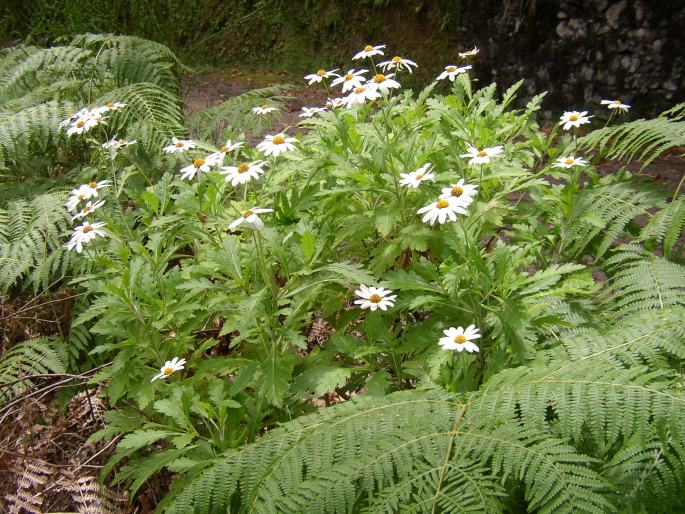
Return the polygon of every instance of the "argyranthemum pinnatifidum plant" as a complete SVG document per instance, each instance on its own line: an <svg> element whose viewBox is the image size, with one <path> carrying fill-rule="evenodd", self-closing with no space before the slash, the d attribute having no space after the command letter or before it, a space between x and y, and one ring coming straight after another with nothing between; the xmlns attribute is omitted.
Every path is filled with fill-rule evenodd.
<svg viewBox="0 0 685 514"><path fill-rule="evenodd" d="M306 76L312 83L336 82L347 98L332 98L330 108L308 107L296 138L275 131L217 127L210 140L180 126L153 144L158 156L171 134L193 134L193 148L179 140L153 165L163 167L161 178L148 180L150 168L132 169L128 157L148 143L144 132L136 132L137 146L113 160L96 151L97 176L113 180L104 205L76 190L72 212L106 216L108 238L82 242L83 258L92 268L74 283L87 290L90 304L78 318L94 336L94 357L113 364L102 373L110 403L117 412L106 434L124 434L116 459L129 459L119 479L139 486L140 471L168 468L181 477L175 512L199 512L210 502L228 500L220 508L282 510L280 495L299 479L279 470L253 481L264 486L248 506L241 494L207 495L206 483L222 484L226 467L194 492L184 487L202 478L208 457L233 467L257 454L263 463L287 428L314 420L328 427L327 415L308 417L321 405L338 402L341 413L411 395L415 405L424 405L428 389L449 399L449 418L427 406L436 448L448 448L448 460L460 457L453 444L473 444L469 437L489 438L487 459L475 451L440 478L413 463L401 472L393 464L382 469L386 481L343 499L346 511L412 510L412 501L444 510L443 500L467 475L491 501L466 507L496 512L508 505L523 511L536 501L547 511L572 503L560 482L588 496L650 473L654 447L646 450L648 466L614 479L606 464L631 450L619 441L587 440L597 428L583 422L522 424L523 415L537 420L560 414L549 410L549 397L526 390L547 374L537 372L557 357L572 366L604 351L619 321L662 302L646 326L682 319L668 312L682 308L670 234L680 221L678 205L662 212L665 200L634 189L621 174L601 177L576 142L540 130L534 116L540 97L520 108L513 107L519 83L499 96L494 85L477 91L465 66L416 94L401 87L399 74L415 67L401 57L375 65L375 55L360 55L368 69L337 77L334 70ZM603 360L603 365L668 361L654 386L659 387L677 357L631 339L630 358ZM657 296L646 287L620 300L613 299L623 280L637 269L665 285ZM568 460L537 481L513 466L544 456L548 464L552 447ZM254 94L241 107L247 123L267 122L271 116L253 116L253 106L276 104L274 99ZM342 467L365 456L351 438L338 438ZM597 281L584 263L588 254L599 269L607 262L607 283ZM522 396L500 402L498 395L515 393L499 386L514 375ZM498 420L472 411L472 397L483 403L482 412L505 404ZM634 213L655 218L642 228L622 229ZM385 485L399 482L422 483L405 497ZM583 390L598 382L594 365L578 376ZM325 470L305 468L299 476L326 481ZM383 437L370 435L374 456L382 459ZM192 162L188 177L202 173L202 180L180 180L178 171ZM643 255L642 243L663 247L663 255ZM235 142L244 135L261 142L255 148ZM471 430L452 438L455 419ZM631 241L630 248L616 251L617 238ZM397 423L388 412L379 431ZM303 505L303 498L293 491L289 505ZM447 462L445 455L432 454L429 464ZM539 399L540 409L528 410L529 398ZM583 482L589 475L600 477L592 487ZM506 462L506 470L493 470L492 462ZM103 124L101 134L98 145L110 139ZM379 414L363 411L372 424ZM408 422L407 430L426 431ZM618 220L610 213L625 208Z"/></svg>

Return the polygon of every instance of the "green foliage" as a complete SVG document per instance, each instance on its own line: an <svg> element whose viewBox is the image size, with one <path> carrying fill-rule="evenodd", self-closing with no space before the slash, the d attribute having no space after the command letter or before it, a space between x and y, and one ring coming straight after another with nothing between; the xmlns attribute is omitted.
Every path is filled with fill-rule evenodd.
<svg viewBox="0 0 685 514"><path fill-rule="evenodd" d="M15 200L8 202L5 208L0 209L0 297L5 296L11 288L17 286L21 289L32 287L34 293L49 286L54 279L64 275L71 265L71 255L66 252L60 239L63 232L67 230L71 223L71 217L64 207L65 194L53 192L39 195L30 200Z"/></svg>
<svg viewBox="0 0 685 514"><path fill-rule="evenodd" d="M596 130L579 139L578 144L581 149L593 149L598 146L600 155L616 160L625 160L629 161L636 158L643 161L642 168L646 167L655 159L668 150L685 145L685 122L679 114L683 108L681 103L680 110L676 107L664 113L660 117L648 120L642 119Z"/></svg>
<svg viewBox="0 0 685 514"><path fill-rule="evenodd" d="M71 216L64 209L64 195L52 192L4 204L0 213L0 283L5 294L43 288L72 274L70 285L80 292L66 347L70 365L102 364L92 381L101 382L110 407L108 426L92 439L120 438L102 476L134 493L163 468L176 475L172 491L158 510L173 512L567 512L647 511L654 497L669 511L682 510L683 448L682 384L684 289L681 236L685 218L682 196L669 199L622 171L601 178L593 164L559 169L559 156L578 154L575 140L540 130L535 120L543 95L515 108L519 82L499 95L495 84L476 90L468 73L450 82L435 81L417 94L395 89L370 102L322 111L300 123L292 147L271 138L281 155L270 155L253 141L277 120L250 112L256 104L282 105L284 87L255 90L183 119L177 78L178 62L167 48L134 38L85 34L63 47L10 49L0 61L6 110L5 165L18 178L43 154L42 170L80 185L68 202L76 218L99 224L74 229L79 254L63 253ZM82 126L69 118L67 138L55 128L66 102L82 110ZM29 352L24 368L47 369L46 358ZM190 132L193 142L169 140Z"/></svg>
<svg viewBox="0 0 685 514"><path fill-rule="evenodd" d="M217 106L209 107L191 113L187 119L187 124L192 135L200 139L209 140L220 147L223 143L222 138L225 133L237 135L239 131L246 133L260 134L266 129L272 126L274 121L274 116L270 115L255 117L251 111L253 107L264 104L268 99L268 105L282 108L282 104L276 101L284 98L283 93L289 89L285 86L272 86L252 90L228 99Z"/></svg>
<svg viewBox="0 0 685 514"><path fill-rule="evenodd" d="M68 364L67 347L63 340L55 338L40 337L21 342L3 353L0 359L0 405L19 395L33 384L36 379L35 375L43 375L57 373L66 373Z"/></svg>
<svg viewBox="0 0 685 514"><path fill-rule="evenodd" d="M676 305L685 305L685 266L669 261L662 257L653 254L636 245L621 245L604 264L610 275L610 288L613 292L608 302L610 309L620 316L630 315L642 310L661 309Z"/></svg>
<svg viewBox="0 0 685 514"><path fill-rule="evenodd" d="M604 512L628 506L638 512L640 501L647 507L655 496L660 499L660 511L683 508L678 491L683 484L682 432L684 396L669 383L669 370L649 370L630 357L657 334L671 345L651 349L652 354L672 350L682 360L683 309L669 311L665 317L649 313L628 329L619 323L606 334L584 334L587 343L583 354L569 353L570 360L557 357L541 367L505 370L494 376L479 392L459 397L436 391L415 391L378 398L364 398L289 422L248 446L229 451L205 468L194 472L190 481L181 481L165 502L164 512L222 512L228 508L248 512L348 512L366 509L370 512L430 512L436 509L489 511L502 509L501 497L522 488L529 510L539 512ZM638 437L660 449L655 459L625 458L634 448ZM659 478L643 481L642 475L655 472ZM630 491L629 495L615 495L613 491ZM649 448L640 448L637 455L650 452Z"/></svg>

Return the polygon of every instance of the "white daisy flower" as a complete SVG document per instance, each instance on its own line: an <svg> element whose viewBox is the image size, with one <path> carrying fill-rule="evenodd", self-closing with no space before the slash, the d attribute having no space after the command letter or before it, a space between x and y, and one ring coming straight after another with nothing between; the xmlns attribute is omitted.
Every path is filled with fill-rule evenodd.
<svg viewBox="0 0 685 514"><path fill-rule="evenodd" d="M410 173L404 173L400 174L402 178L399 183L400 184L412 188L418 188L421 183L425 180L435 180L435 174L431 173L430 172L433 164L427 163L422 166L422 167L415 171Z"/></svg>
<svg viewBox="0 0 685 514"><path fill-rule="evenodd" d="M260 160L249 163L242 163L237 166L222 167L221 173L226 175L225 181L231 183L231 185L235 186L246 183L253 179L258 179L260 174L265 172L264 171L263 167L266 163Z"/></svg>
<svg viewBox="0 0 685 514"><path fill-rule="evenodd" d="M381 95L373 85L369 84L364 86L360 86L356 88L345 98L345 102L347 107L351 107L357 104L364 104L367 100L371 101L381 97Z"/></svg>
<svg viewBox="0 0 685 514"><path fill-rule="evenodd" d="M160 379L165 379L173 373L177 371L183 370L185 365L186 361L185 359L179 359L178 357L174 357L171 361L166 361L164 365L160 369L160 373L151 379L151 382Z"/></svg>
<svg viewBox="0 0 685 514"><path fill-rule="evenodd" d="M97 235L105 237L105 232L100 229L106 225L104 222L98 222L91 224L87 221L84 221L82 225L75 227L74 232L70 240L66 245L67 251L75 248L77 253L81 253L83 248L83 244L88 242L96 238Z"/></svg>
<svg viewBox="0 0 685 514"><path fill-rule="evenodd" d="M89 111L83 116L79 116L67 131L67 136L71 136L75 134L81 134L88 131L92 128L104 122L104 120L101 114Z"/></svg>
<svg viewBox="0 0 685 514"><path fill-rule="evenodd" d="M444 224L448 218L452 221L456 221L456 214L468 214L463 205L463 204L453 197L448 198L441 198L434 202L418 210L416 214L424 214L422 221L427 222L433 226L437 220L440 224Z"/></svg>
<svg viewBox="0 0 685 514"><path fill-rule="evenodd" d="M401 87L399 83L393 79L394 74L390 74L386 75L381 73L375 75L373 79L369 81L367 85L371 85L383 93L388 93L390 89L395 89Z"/></svg>
<svg viewBox="0 0 685 514"><path fill-rule="evenodd" d="M72 220L80 219L92 213L96 209L100 207L105 203L104 200L100 200L93 203L90 201L88 201L81 211L72 217Z"/></svg>
<svg viewBox="0 0 685 514"><path fill-rule="evenodd" d="M385 72L389 70L395 69L398 71L405 70L412 74L412 70L411 66L416 67L418 66L415 62L405 58L398 56L394 56L391 60L380 63L379 67Z"/></svg>
<svg viewBox="0 0 685 514"><path fill-rule="evenodd" d="M453 184L449 187L442 188L440 197L441 199L454 198L465 207L471 204L477 193L478 186L469 184L465 184L464 179L460 179L457 184Z"/></svg>
<svg viewBox="0 0 685 514"><path fill-rule="evenodd" d="M326 106L331 109L337 108L344 107L346 102L344 98L335 98L333 99L328 99L326 102Z"/></svg>
<svg viewBox="0 0 685 514"><path fill-rule="evenodd" d="M503 147L499 146L491 147L480 150L472 146L468 146L466 154L459 155L464 158L470 158L469 165L482 164L490 164L490 158L497 156L503 152Z"/></svg>
<svg viewBox="0 0 685 514"><path fill-rule="evenodd" d="M442 348L444 350L455 350L459 352L466 351L470 353L479 352L479 347L471 341L480 338L479 329L475 328L475 325L470 325L465 329L461 326L456 328L452 327L443 331L445 337L440 338L438 343Z"/></svg>
<svg viewBox="0 0 685 514"><path fill-rule="evenodd" d="M263 105L252 108L252 112L256 114L267 114L271 112L277 111L279 109L276 107L270 106L266 104L263 104Z"/></svg>
<svg viewBox="0 0 685 514"><path fill-rule="evenodd" d="M342 83L342 92L344 93L355 88L362 86L366 79L363 75L369 71L366 68L358 71L351 69L344 75L339 77L332 81L331 86L335 86Z"/></svg>
<svg viewBox="0 0 685 514"><path fill-rule="evenodd" d="M192 164L185 167L180 170L182 180L186 179L192 180L197 173L198 177L203 173L206 173L210 171L210 166L214 164L213 162L208 162L206 159L200 158L194 160Z"/></svg>
<svg viewBox="0 0 685 514"><path fill-rule="evenodd" d="M117 151L122 148L135 144L137 140L127 141L124 139L116 139L116 137L102 144L101 147L106 150L109 150L112 156L116 155Z"/></svg>
<svg viewBox="0 0 685 514"><path fill-rule="evenodd" d="M77 207L80 202L86 199L86 195L89 194L86 190L87 186L85 184L76 189L72 190L71 195L65 204L68 211L71 212L75 211ZM90 198L90 196L87 197Z"/></svg>
<svg viewBox="0 0 685 514"><path fill-rule="evenodd" d="M113 111L126 107L127 104L119 102L107 102L105 105L101 106L95 108L94 111L101 113L110 112L108 111Z"/></svg>
<svg viewBox="0 0 685 514"><path fill-rule="evenodd" d="M318 113L326 111L326 107L302 107L302 111L304 111L298 116L300 117L309 118L313 116Z"/></svg>
<svg viewBox="0 0 685 514"><path fill-rule="evenodd" d="M574 166L584 166L588 164L588 162L582 158L577 158L572 155L568 157L560 157L552 167L558 167L570 169Z"/></svg>
<svg viewBox="0 0 685 514"><path fill-rule="evenodd" d="M464 52L460 52L459 51L458 56L463 59L468 57L472 57L478 54L479 53L479 49L478 48L474 46L475 47L471 50Z"/></svg>
<svg viewBox="0 0 685 514"><path fill-rule="evenodd" d="M273 209L254 207L246 211L242 212L241 216L230 224L228 228L233 229L244 223L246 227L256 231L260 231L264 228L264 224L257 214L273 212Z"/></svg>
<svg viewBox="0 0 685 514"><path fill-rule="evenodd" d="M397 295L391 295L392 291L381 287L378 288L361 284L355 294L362 298L353 302L358 305L363 309L369 309L372 311L379 309L386 311L389 307L393 307Z"/></svg>
<svg viewBox="0 0 685 514"><path fill-rule="evenodd" d="M563 125L563 130L568 130L572 127L580 127L581 124L585 124L590 122L589 118L593 116L586 116L588 111L565 111L562 116L559 125Z"/></svg>
<svg viewBox="0 0 685 514"><path fill-rule="evenodd" d="M372 57L376 55L384 55L382 49L384 49L386 45L378 45L376 46L366 45L363 50L357 53L353 56L352 60L356 60L369 57Z"/></svg>
<svg viewBox="0 0 685 514"><path fill-rule="evenodd" d="M311 85L315 83L320 83L325 78L335 77L339 77L339 75L335 73L338 69L328 71L322 70L324 69L320 69L315 73L304 76L304 80L308 80L308 85Z"/></svg>
<svg viewBox="0 0 685 514"><path fill-rule="evenodd" d="M450 81L454 81L457 75L468 72L466 71L473 67L470 65L460 67L452 65L448 65L442 73L438 76L436 80L442 80L448 77Z"/></svg>
<svg viewBox="0 0 685 514"><path fill-rule="evenodd" d="M600 105L607 105L608 109L616 109L626 114L631 107L631 106L623 103L619 99L615 100L602 100Z"/></svg>
<svg viewBox="0 0 685 514"><path fill-rule="evenodd" d="M85 195L85 199L89 199L93 197L98 197L98 190L109 186L112 181L106 180L96 182L98 181L92 181L86 184L84 184L79 188Z"/></svg>
<svg viewBox="0 0 685 514"><path fill-rule="evenodd" d="M81 201L91 199L89 198L98 197L98 189L106 187L110 184L110 181L105 180L100 182L93 181L87 184L83 184L76 189L72 190L71 195L67 202L65 204L68 211L73 212Z"/></svg>
<svg viewBox="0 0 685 514"><path fill-rule="evenodd" d="M244 145L244 142L236 142L234 143L229 139L218 151L211 154L205 159L210 165L214 165L219 166L223 165L224 159L226 154L240 148Z"/></svg>
<svg viewBox="0 0 685 514"><path fill-rule="evenodd" d="M196 143L192 140L188 140L178 139L176 137L172 137L172 144L163 148L164 153L173 153L182 152L196 147Z"/></svg>
<svg viewBox="0 0 685 514"><path fill-rule="evenodd" d="M64 128L69 125L75 120L79 118L85 118L89 110L85 108L76 113L71 113L60 123L59 128Z"/></svg>
<svg viewBox="0 0 685 514"><path fill-rule="evenodd" d="M296 148L291 144L297 142L297 139L292 137L287 137L283 132L275 135L269 135L265 136L265 140L257 145L257 149L264 153L267 156L272 155L275 157L281 154L290 151L294 151Z"/></svg>

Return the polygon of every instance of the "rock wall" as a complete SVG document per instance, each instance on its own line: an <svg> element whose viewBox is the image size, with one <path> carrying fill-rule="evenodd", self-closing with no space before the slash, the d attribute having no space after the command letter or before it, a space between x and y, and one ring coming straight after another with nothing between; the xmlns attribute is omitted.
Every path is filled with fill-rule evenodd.
<svg viewBox="0 0 685 514"><path fill-rule="evenodd" d="M504 83L511 83L518 77L532 79L525 85L530 94L547 88L550 94L545 104L559 107L578 108L597 105L600 99L619 98L634 107L634 112L640 114L656 114L685 99L685 2L647 1L570 0L550 1L528 2L528 11L509 12L502 8L492 17L487 14L498 2L483 2L480 7L469 7L471 2L463 3L463 21L464 37L476 18L487 19L473 40L483 48L480 72L488 78Z"/></svg>

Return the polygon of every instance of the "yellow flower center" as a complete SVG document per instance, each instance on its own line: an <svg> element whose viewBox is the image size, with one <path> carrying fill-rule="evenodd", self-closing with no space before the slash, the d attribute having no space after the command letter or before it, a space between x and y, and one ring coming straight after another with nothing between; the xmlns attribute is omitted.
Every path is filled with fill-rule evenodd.
<svg viewBox="0 0 685 514"><path fill-rule="evenodd" d="M176 142L175 145L177 148L180 148L184 146L184 143L182 142Z"/></svg>
<svg viewBox="0 0 685 514"><path fill-rule="evenodd" d="M619 105L621 104L621 100L617 100L619 99L615 100L614 99L613 103Z"/></svg>
<svg viewBox="0 0 685 514"><path fill-rule="evenodd" d="M247 218L253 215L254 214L253 211L249 210L246 210L242 215L243 218Z"/></svg>
<svg viewBox="0 0 685 514"><path fill-rule="evenodd" d="M381 302L382 298L380 295L376 294L372 294L369 298L369 302L370 301L374 303L378 303Z"/></svg>
<svg viewBox="0 0 685 514"><path fill-rule="evenodd" d="M85 122L82 120L78 120L76 124L76 127L81 128L85 125Z"/></svg>
<svg viewBox="0 0 685 514"><path fill-rule="evenodd" d="M92 181L90 182L89 182L88 186L91 188L97 188L97 182L93 181Z"/></svg>
<svg viewBox="0 0 685 514"><path fill-rule="evenodd" d="M205 160L201 158L197 158L199 159L194 160L193 165L195 168L199 168L203 165L205 164Z"/></svg>
<svg viewBox="0 0 685 514"><path fill-rule="evenodd" d="M455 66L454 66L448 66L447 68L446 66L446 71L452 73L458 70L457 69Z"/></svg>
<svg viewBox="0 0 685 514"><path fill-rule="evenodd" d="M352 73L348 73L347 75L346 73L345 80L347 81L351 80L355 77L354 76Z"/></svg>
<svg viewBox="0 0 685 514"><path fill-rule="evenodd" d="M220 153L226 153L228 151L228 147L224 145L220 149Z"/></svg>
<svg viewBox="0 0 685 514"><path fill-rule="evenodd" d="M107 102L106 104L106 108L107 107L111 108L114 107L114 103L112 102Z"/></svg>
<svg viewBox="0 0 685 514"><path fill-rule="evenodd" d="M396 63L398 63L403 59L399 56L394 56L391 60L391 62Z"/></svg>
<svg viewBox="0 0 685 514"><path fill-rule="evenodd" d="M359 87L354 90L354 92L357 94L361 94L365 91L365 87Z"/></svg>
<svg viewBox="0 0 685 514"><path fill-rule="evenodd" d="M119 142L120 145L122 145L126 144L126 141L124 139L120 139Z"/></svg>
<svg viewBox="0 0 685 514"><path fill-rule="evenodd" d="M249 169L249 165L245 163L241 163L237 168L238 173L242 173L240 174L247 172Z"/></svg>
<svg viewBox="0 0 685 514"><path fill-rule="evenodd" d="M82 230L83 233L87 233L93 230L93 227L89 225L87 226L85 226Z"/></svg>
<svg viewBox="0 0 685 514"><path fill-rule="evenodd" d="M477 153L478 157L483 157L487 156L487 152L483 150L482 150Z"/></svg>
<svg viewBox="0 0 685 514"><path fill-rule="evenodd" d="M578 115L574 114L572 114L569 118L570 121L578 121L579 117Z"/></svg>
<svg viewBox="0 0 685 514"><path fill-rule="evenodd" d="M79 201L85 200L84 199L84 195L78 195L77 197Z"/></svg>
<svg viewBox="0 0 685 514"><path fill-rule="evenodd" d="M375 49L374 48L374 47L370 45L366 45L364 48L365 53L366 52L369 52Z"/></svg>
<svg viewBox="0 0 685 514"><path fill-rule="evenodd" d="M376 76L375 74L374 81L377 83L381 83L385 81L386 80L386 76L383 74L377 74Z"/></svg>
<svg viewBox="0 0 685 514"><path fill-rule="evenodd" d="M168 376L172 374L175 368L168 366L163 369L163 374L164 376Z"/></svg>
<svg viewBox="0 0 685 514"><path fill-rule="evenodd" d="M568 165L572 165L574 163L574 159L570 158L568 158L563 162Z"/></svg>
<svg viewBox="0 0 685 514"><path fill-rule="evenodd" d="M465 341L466 343L466 337L463 335L458 335L454 338L454 342L458 344L463 344Z"/></svg>
<svg viewBox="0 0 685 514"><path fill-rule="evenodd" d="M421 180L425 176L424 173L420 173L415 176L416 181L417 180Z"/></svg>
<svg viewBox="0 0 685 514"><path fill-rule="evenodd" d="M268 105L264 104L260 106L262 110L263 109L268 109L269 107Z"/></svg>
<svg viewBox="0 0 685 514"><path fill-rule="evenodd" d="M93 211L94 210L93 206L89 205L84 208L83 212L87 214ZM88 226L87 228L89 228Z"/></svg>
<svg viewBox="0 0 685 514"><path fill-rule="evenodd" d="M321 69L316 72L316 75L320 77L324 77L326 75L326 71L322 69Z"/></svg>
<svg viewBox="0 0 685 514"><path fill-rule="evenodd" d="M462 188L459 186L453 186L451 190L451 195L457 197L461 196L463 193L463 188Z"/></svg>
<svg viewBox="0 0 685 514"><path fill-rule="evenodd" d="M285 142L285 138L283 136L277 135L272 139L272 143L275 144L279 145L284 143Z"/></svg>
<svg viewBox="0 0 685 514"><path fill-rule="evenodd" d="M436 206L437 208L442 209L446 208L449 206L449 202L448 201L444 199L440 199L437 203Z"/></svg>

